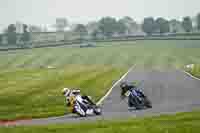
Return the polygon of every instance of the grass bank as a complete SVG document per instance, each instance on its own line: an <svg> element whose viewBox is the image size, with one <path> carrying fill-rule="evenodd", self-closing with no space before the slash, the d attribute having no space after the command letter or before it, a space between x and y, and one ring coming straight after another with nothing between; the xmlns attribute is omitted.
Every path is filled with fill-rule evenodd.
<svg viewBox="0 0 200 133"><path fill-rule="evenodd" d="M35 132L40 133L62 133L66 132L75 133L107 133L131 133L135 132L140 133L198 133L200 129L200 116L199 112L191 112L189 113L181 113L174 115L165 115L157 117L143 118L131 119L127 120L109 121L100 121L91 123L77 124L63 124L55 125L41 126L13 127L0 127L0 132L4 133L28 133L26 132L33 133Z"/></svg>
<svg viewBox="0 0 200 133"><path fill-rule="evenodd" d="M179 67L183 66L187 64L200 64L200 52L200 40L164 40L166 41L161 40L159 41L147 41L115 42L101 43L97 43L97 47L89 48L80 48L77 46L67 46L51 48L45 48L26 50L11 51L5 52L0 52L0 67L1 71L4 71L28 68L40 68L48 66L61 67L66 66L71 64L82 65L103 65L121 67L125 67L127 68L135 64L140 68L158 68L158 69Z"/></svg>
<svg viewBox="0 0 200 133"><path fill-rule="evenodd" d="M190 73L194 76L198 78L200 78L200 65L195 64L194 67L186 70L187 71Z"/></svg>
<svg viewBox="0 0 200 133"><path fill-rule="evenodd" d="M97 43L97 47L89 48L79 48L79 46L69 46L50 48L46 48L0 52L0 70L1 68L0 77L0 119L32 118L62 115L65 111L63 96L60 95L60 90L64 87L78 87L82 88L82 92L92 96L97 100L111 87L113 80L117 80L128 68L134 64L136 64L138 68L145 69L149 69L153 68L158 69L166 69L178 67L181 67L187 64L200 64L200 41L189 40L185 41L177 40L173 41L169 40L170 41L142 41L120 42ZM48 69L48 67L53 67L56 69Z"/></svg>
<svg viewBox="0 0 200 133"><path fill-rule="evenodd" d="M96 101L105 94L112 85L112 83L120 77L127 70L112 67L100 66L87 66L73 65L59 69L29 69L19 70L12 72L8 72L0 73L0 106L0 120L6 120L24 118L33 118L53 116L63 115L66 111L64 102L64 98L61 93L62 88L66 87L77 88L81 88L82 93L92 96Z"/></svg>

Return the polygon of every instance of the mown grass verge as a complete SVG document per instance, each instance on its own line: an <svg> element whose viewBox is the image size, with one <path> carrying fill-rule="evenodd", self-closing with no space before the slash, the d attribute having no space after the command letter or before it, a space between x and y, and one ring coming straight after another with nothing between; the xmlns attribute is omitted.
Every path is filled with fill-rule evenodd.
<svg viewBox="0 0 200 133"><path fill-rule="evenodd" d="M52 116L62 115L65 111L64 100L63 96L61 96L60 91L63 87L80 87L84 93L93 96L96 100L100 98L112 84L112 80L116 80L130 67L136 64L136 68L147 69L155 68L159 69L180 67L190 63L198 64L200 55L199 53L200 49L199 41L193 41L141 41L117 42L97 43L98 47L90 48L68 47L45 48L37 49L13 51L4 52L0 52L0 70L1 68L0 77L0 120L7 119L28 118L32 118ZM55 69L47 69L48 65L57 68Z"/></svg>
<svg viewBox="0 0 200 133"><path fill-rule="evenodd" d="M181 41L173 40L169 40L163 41L164 40L154 41L139 41L117 42L97 43L97 47L87 48L80 48L76 46L73 47L67 46L51 48L46 48L26 50L12 51L4 52L0 52L0 66L1 72L5 71L28 68L39 68L49 66L60 67L64 67L70 64L83 65L103 65L129 68L133 65L137 64L137 67L147 69L156 68L160 69L167 68L165 69L181 67L187 64L196 64L200 63L199 59L200 57L200 40L187 40Z"/></svg>
<svg viewBox="0 0 200 133"><path fill-rule="evenodd" d="M5 133L28 133L26 132L33 133L62 133L66 132L75 133L134 133L186 133L199 133L200 127L200 114L197 110L197 112L184 113L180 113L175 115L165 115L157 117L143 118L131 119L127 120L109 121L99 121L90 123L74 124L61 124L57 125L37 126L30 126L22 127L24 126L14 127L0 127L0 132Z"/></svg>
<svg viewBox="0 0 200 133"><path fill-rule="evenodd" d="M82 93L88 95L92 96L96 101L105 94L112 85L113 82L126 72L126 70L118 68L105 66L96 66L94 65L90 66L72 65L67 67L56 69L29 69L19 70L12 72L8 72L0 73L0 120L7 120L27 118L33 118L54 116L63 115L66 111L64 101L64 97L62 96L61 91L64 87L77 88L81 88Z"/></svg>
<svg viewBox="0 0 200 133"><path fill-rule="evenodd" d="M192 66L194 67L187 69L185 70L194 76L198 78L200 78L200 65L199 64L195 64L195 65Z"/></svg>

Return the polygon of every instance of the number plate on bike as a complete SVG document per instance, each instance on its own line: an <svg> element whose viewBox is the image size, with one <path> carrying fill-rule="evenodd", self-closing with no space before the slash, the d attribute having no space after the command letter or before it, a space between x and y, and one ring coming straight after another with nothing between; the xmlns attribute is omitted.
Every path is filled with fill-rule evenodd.
<svg viewBox="0 0 200 133"><path fill-rule="evenodd" d="M129 96L131 92L129 91L128 90L125 94L125 96Z"/></svg>

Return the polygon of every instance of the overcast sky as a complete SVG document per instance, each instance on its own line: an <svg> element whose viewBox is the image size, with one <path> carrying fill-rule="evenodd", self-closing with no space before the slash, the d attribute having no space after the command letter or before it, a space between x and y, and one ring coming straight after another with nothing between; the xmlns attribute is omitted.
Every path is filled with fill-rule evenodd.
<svg viewBox="0 0 200 133"><path fill-rule="evenodd" d="M89 21L98 19L103 16L110 16L117 17L130 16L137 21L141 22L144 17L151 16L161 16L169 19L174 18L180 19L184 16L193 16L200 12L200 0L0 0L0 31L4 27L11 23L15 23L16 21L20 21L29 24L51 24L55 23L56 17L65 17L71 22L81 23L85 23Z"/></svg>

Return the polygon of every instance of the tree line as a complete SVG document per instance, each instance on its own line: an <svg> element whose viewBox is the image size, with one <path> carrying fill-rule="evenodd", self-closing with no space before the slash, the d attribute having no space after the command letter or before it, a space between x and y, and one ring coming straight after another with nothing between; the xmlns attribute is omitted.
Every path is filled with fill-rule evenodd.
<svg viewBox="0 0 200 133"><path fill-rule="evenodd" d="M126 35L130 35L131 32L135 30L141 29L141 32L145 33L146 35L159 34L161 35L167 33L171 32L173 33L177 33L180 27L183 29L183 32L192 32L194 28L192 18L188 16L184 17L181 21L175 20L177 19L168 20L164 18L160 17L157 18L149 17L144 18L142 24L138 24L130 17L127 16L120 19L117 19L113 17L104 17L100 19L101 20L95 22L91 22L86 25L82 24L77 24L73 29L72 27L72 32L76 33L80 35L80 38L84 38L82 37L89 35L94 38L98 37L100 35L104 37L112 37L115 35L123 36ZM10 24L7 28L5 32L9 44L16 44L17 37L16 36L16 27L14 24ZM28 30L29 27L25 24L23 24L23 33L20 39L22 42L26 42L30 40L30 33ZM200 31L200 13L198 13L195 20L196 26L197 31ZM64 31L64 29L67 25L66 19L64 25L58 26L60 25L56 26L59 27L59 31ZM2 39L0 35L0 43Z"/></svg>
<svg viewBox="0 0 200 133"><path fill-rule="evenodd" d="M7 40L8 44L15 44L17 43L17 39L16 26L15 24L10 24L4 32L4 33L7 37ZM23 24L23 32L19 39L19 41L20 41L24 44L30 40L30 32L28 30L28 26L25 24ZM0 36L0 42L2 42L2 36Z"/></svg>
<svg viewBox="0 0 200 133"><path fill-rule="evenodd" d="M147 35L158 34L163 35L163 34L172 32L173 33L178 33L178 31L180 28L184 31L180 31L183 32L188 33L193 32L196 27L196 31L200 32L200 13L196 16L195 23L196 23L195 28L193 24L192 18L188 16L184 17L181 21L175 20L177 19L168 20L164 18L160 17L156 18L156 19L152 17L145 17L142 24L138 24L130 17L124 17L118 20L116 18L112 17L104 17L99 20L100 21L94 22L92 24L97 26L93 26L93 31L89 34L94 38L98 36L99 34L104 36L105 37L111 37L116 34L119 35L129 35L131 31L130 32L131 29L136 30L139 28ZM75 31L81 33L81 35L88 34L88 25L81 25L81 28L80 25L76 27Z"/></svg>

